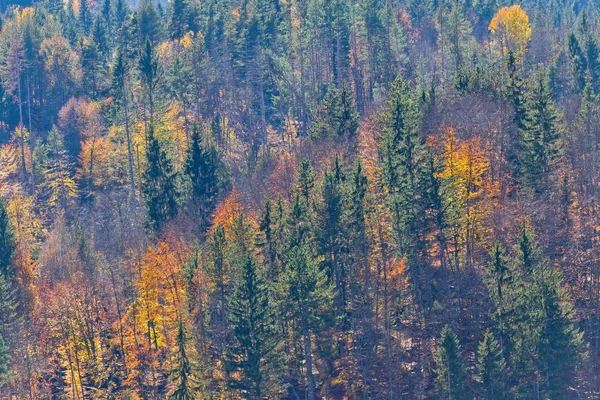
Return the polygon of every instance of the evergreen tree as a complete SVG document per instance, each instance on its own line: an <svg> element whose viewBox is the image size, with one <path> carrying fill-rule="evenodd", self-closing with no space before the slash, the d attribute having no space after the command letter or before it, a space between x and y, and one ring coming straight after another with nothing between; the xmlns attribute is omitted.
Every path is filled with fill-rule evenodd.
<svg viewBox="0 0 600 400"><path fill-rule="evenodd" d="M328 274L329 279L335 286L336 295L335 300L337 315L342 316L346 306L346 280L342 256L343 238L344 234L342 226L343 206L343 197L341 186L342 181L341 168L339 164L339 160L336 156L335 161L335 166L333 170L325 172L321 186L321 192L322 202L319 206L317 211L318 219L318 225L317 227L320 253L325 256L325 268Z"/></svg>
<svg viewBox="0 0 600 400"><path fill-rule="evenodd" d="M195 379L194 368L193 364L190 358L189 349L190 345L187 337L183 319L179 317L176 340L175 367L171 372L174 385L174 389L169 396L169 399L178 400L193 400L198 398L196 391L197 384Z"/></svg>
<svg viewBox="0 0 600 400"><path fill-rule="evenodd" d="M9 216L6 202L0 197L0 273L5 277L15 277L15 271L11 266L11 264L15 249L15 238L13 226Z"/></svg>
<svg viewBox="0 0 600 400"><path fill-rule="evenodd" d="M173 169L170 159L154 134L154 128L151 123L148 130L146 152L147 165L143 175L143 180L144 184L143 189L146 199L146 203L148 210L148 215L151 225L154 230L158 231L162 225L164 223L177 214L177 199L178 193L176 183L176 173Z"/></svg>
<svg viewBox="0 0 600 400"><path fill-rule="evenodd" d="M318 116L310 129L310 135L314 138L327 137L342 138L348 140L353 140L356 136L359 124L359 115L357 111L350 91L344 85L342 89L330 88L324 98Z"/></svg>
<svg viewBox="0 0 600 400"><path fill-rule="evenodd" d="M582 49L576 36L572 31L568 38L568 47L571 59L572 66L573 72L573 76L576 87L579 90L583 90L585 83L585 79L587 68L587 61Z"/></svg>
<svg viewBox="0 0 600 400"><path fill-rule="evenodd" d="M436 390L440 399L459 400L468 398L468 393L466 385L467 373L459 344L458 337L447 324L442 330L440 339L435 356L436 367L435 371L436 377L435 381L436 385Z"/></svg>
<svg viewBox="0 0 600 400"><path fill-rule="evenodd" d="M265 396L266 369L269 365L269 358L276 344L274 318L269 300L266 286L260 276L255 262L252 256L248 255L243 263L238 280L229 301L229 321L231 325L235 343L229 347L226 362L230 387L239 392L242 397L248 399L259 399Z"/></svg>
<svg viewBox="0 0 600 400"><path fill-rule="evenodd" d="M426 160L422 142L418 132L421 116L418 102L409 87L407 82L398 77L390 89L390 97L383 121L385 132L383 148L383 176L385 185L389 193L389 203L396 235L398 248L401 257L406 256L408 271L412 287L419 303L429 303L431 299L427 292L429 271L422 257L424 244L423 239L427 221L423 219L428 197L423 172Z"/></svg>
<svg viewBox="0 0 600 400"><path fill-rule="evenodd" d="M524 83L519 75L516 57L513 51L509 51L507 61L507 67L509 75L509 82L507 86L508 98L512 104L514 112L513 121L516 129L511 130L507 146L506 157L514 177L518 179L521 173L521 162L520 158L522 151L522 138L523 132L526 128L525 124L526 116L526 100Z"/></svg>
<svg viewBox="0 0 600 400"><path fill-rule="evenodd" d="M198 207L200 219L200 228L203 233L209 223L210 218L220 195L228 187L228 180L224 165L220 158L216 149L211 145L204 145L198 125L194 125L190 144L187 153L184 169L185 175L191 180L192 198L192 204Z"/></svg>
<svg viewBox="0 0 600 400"><path fill-rule="evenodd" d="M488 266L488 290L492 299L496 306L496 311L494 315L498 323L498 329L500 333L500 347L502 351L505 339L505 328L507 308L507 297L510 297L510 293L506 293L510 288L512 281L512 272L505 258L503 249L500 243L496 243L492 249L491 260Z"/></svg>
<svg viewBox="0 0 600 400"><path fill-rule="evenodd" d="M170 35L172 39L179 39L183 37L187 32L187 25L186 27L188 16L187 17L188 9L188 5L186 0L173 0L170 4L170 16L169 27Z"/></svg>
<svg viewBox="0 0 600 400"><path fill-rule="evenodd" d="M0 389L11 380L13 376L9 367L10 362L11 358L8 346L7 347L1 334L0 337Z"/></svg>
<svg viewBox="0 0 600 400"><path fill-rule="evenodd" d="M505 399L507 395L505 384L507 377L506 365L502 356L502 352L499 344L490 330L487 330L482 340L479 344L476 368L477 374L475 377L480 386L480 397L488 400Z"/></svg>
<svg viewBox="0 0 600 400"><path fill-rule="evenodd" d="M576 373L587 356L587 345L583 339L583 333L579 331L575 323L574 308L568 297L563 284L561 274L553 269L547 269L536 274L541 294L541 303L543 319L540 325L541 330L539 346L536 350L540 358L542 385L544 397L554 399L566 399L575 396L571 389L575 386Z"/></svg>
<svg viewBox="0 0 600 400"><path fill-rule="evenodd" d="M542 70L538 74L528 99L527 112L523 134L523 145L521 159L524 182L539 195L543 189L548 188L550 176L556 167L556 163L561 153L561 142L562 130L559 112L553 102L551 93L548 85L546 73Z"/></svg>
<svg viewBox="0 0 600 400"><path fill-rule="evenodd" d="M149 115L149 123L153 125L154 119L154 113L155 109L154 105L155 94L158 84L160 70L158 60L154 52L152 43L148 38L140 52L139 69L141 81L145 90L145 95L147 100L147 104Z"/></svg>
<svg viewBox="0 0 600 400"><path fill-rule="evenodd" d="M296 332L301 339L302 354L304 361L304 371L306 383L306 399L315 400L316 396L316 383L313 371L314 367L313 354L314 349L313 336L318 336L331 323L330 312L333 295L332 288L328 282L325 272L321 270L319 261L307 247L293 247L289 252L286 269L282 274L279 286L281 298L282 318L292 323L292 332Z"/></svg>

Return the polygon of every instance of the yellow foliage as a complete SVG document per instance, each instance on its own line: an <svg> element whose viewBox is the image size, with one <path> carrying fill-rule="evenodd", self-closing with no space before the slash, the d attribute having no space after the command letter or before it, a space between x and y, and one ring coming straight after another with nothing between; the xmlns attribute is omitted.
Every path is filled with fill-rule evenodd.
<svg viewBox="0 0 600 400"><path fill-rule="evenodd" d="M512 5L514 6L501 8L491 21L488 28L495 38L503 56L509 51L513 52L518 59L525 54L526 48L532 33L532 31L527 14L522 9L519 5Z"/></svg>

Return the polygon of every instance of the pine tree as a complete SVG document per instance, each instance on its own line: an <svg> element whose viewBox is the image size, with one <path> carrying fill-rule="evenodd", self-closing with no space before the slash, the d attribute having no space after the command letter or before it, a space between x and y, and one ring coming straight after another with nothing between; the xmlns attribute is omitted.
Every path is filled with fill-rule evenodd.
<svg viewBox="0 0 600 400"><path fill-rule="evenodd" d="M228 186L228 181L224 163L221 160L216 149L212 145L204 146L198 125L194 125L184 169L185 174L191 180L192 198L192 204L198 207L200 219L200 228L202 232L206 229L219 196Z"/></svg>
<svg viewBox="0 0 600 400"><path fill-rule="evenodd" d="M435 381L436 385L436 391L441 399L455 400L468 399L468 393L466 385L467 373L459 344L458 337L447 324L442 330L440 339L435 356L436 367L435 371L436 377Z"/></svg>
<svg viewBox="0 0 600 400"><path fill-rule="evenodd" d="M15 277L15 272L13 268L11 268L11 264L15 249L15 236L13 226L9 216L6 202L0 197L0 273L6 277Z"/></svg>
<svg viewBox="0 0 600 400"><path fill-rule="evenodd" d="M164 223L177 214L177 199L178 193L176 183L176 172L174 172L170 159L154 134L154 128L151 123L148 130L146 152L147 165L143 175L143 180L144 184L143 189L146 199L146 203L148 210L148 215L151 225L154 230L158 231L162 225Z"/></svg>
<svg viewBox="0 0 600 400"><path fill-rule="evenodd" d="M234 343L228 348L226 363L229 378L229 386L240 393L243 398L250 399L259 399L264 397L265 393L266 370L269 365L269 359L276 344L275 333L274 314L272 313L266 286L259 274L256 263L252 256L248 255L243 263L238 280L229 301L229 322L232 328Z"/></svg>
<svg viewBox="0 0 600 400"><path fill-rule="evenodd" d="M186 330L182 319L180 316L177 330L175 360L175 367L171 372L174 385L174 390L169 394L169 399L178 400L193 400L199 398L196 391L197 385L193 364L190 358L189 350L190 346L186 333Z"/></svg>
<svg viewBox="0 0 600 400"><path fill-rule="evenodd" d="M480 386L479 390L481 397L488 400L505 399L507 395L506 387L505 383L507 378L506 364L502 356L502 352L499 344L490 330L487 330L482 340L479 344L476 368L477 374L475 377Z"/></svg>

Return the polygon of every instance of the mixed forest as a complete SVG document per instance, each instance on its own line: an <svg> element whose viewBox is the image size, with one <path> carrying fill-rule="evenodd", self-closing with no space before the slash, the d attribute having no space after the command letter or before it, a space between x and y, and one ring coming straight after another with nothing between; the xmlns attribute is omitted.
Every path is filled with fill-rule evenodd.
<svg viewBox="0 0 600 400"><path fill-rule="evenodd" d="M600 399L600 3L593 0L377 0L37 0L0 0L0 399L307 399Z"/></svg>

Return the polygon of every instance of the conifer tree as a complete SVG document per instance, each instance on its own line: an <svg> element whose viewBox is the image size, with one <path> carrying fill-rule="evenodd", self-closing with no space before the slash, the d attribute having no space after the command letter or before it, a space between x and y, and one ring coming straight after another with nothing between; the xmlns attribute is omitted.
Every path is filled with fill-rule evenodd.
<svg viewBox="0 0 600 400"><path fill-rule="evenodd" d="M12 374L9 366L11 358L8 346L6 346L2 335L0 333L0 389L12 379Z"/></svg>
<svg viewBox="0 0 600 400"><path fill-rule="evenodd" d="M556 162L561 154L561 142L562 130L559 112L554 104L548 83L546 73L542 70L538 74L528 98L526 119L524 125L521 159L524 183L536 193L541 193L543 189L548 188L550 176L556 167Z"/></svg>
<svg viewBox="0 0 600 400"><path fill-rule="evenodd" d="M428 197L423 172L426 160L422 142L418 134L421 115L418 103L405 80L397 78L390 89L390 98L383 120L385 131L383 150L383 179L389 193L389 203L394 225L398 248L401 257L406 256L408 270L412 286L419 303L431 301L430 296L426 293L428 272L427 265L421 260L423 248L423 237L427 222L423 217Z"/></svg>
<svg viewBox="0 0 600 400"><path fill-rule="evenodd" d="M152 125L154 121L155 101L155 93L158 86L158 82L160 70L158 60L155 54L152 42L148 38L145 42L140 52L139 67L140 75L143 86L145 90L145 94L149 116L149 124Z"/></svg>
<svg viewBox="0 0 600 400"><path fill-rule="evenodd" d="M15 277L15 272L13 268L11 268L11 264L15 249L15 238L13 226L9 216L6 202L0 197L0 273L5 277Z"/></svg>
<svg viewBox="0 0 600 400"><path fill-rule="evenodd" d="M173 169L170 159L154 134L154 128L151 123L148 130L146 152L147 165L143 175L144 186L143 189L146 199L149 220L153 229L158 231L162 225L164 223L177 214L177 199L178 193L176 183L176 173Z"/></svg>
<svg viewBox="0 0 600 400"><path fill-rule="evenodd" d="M499 344L490 330L487 330L482 340L479 344L476 368L477 374L475 377L480 386L479 392L482 398L489 400L505 399L507 395L506 387L505 383L507 378L506 364L502 356L502 352Z"/></svg>
<svg viewBox="0 0 600 400"><path fill-rule="evenodd" d="M197 385L195 375L194 366L189 353L190 344L186 334L186 331L183 320L180 316L177 331L176 341L175 366L171 373L174 385L174 389L169 396L169 399L176 400L193 400L199 398L196 391Z"/></svg>
<svg viewBox="0 0 600 400"><path fill-rule="evenodd" d="M226 189L228 182L224 164L219 157L217 150L211 145L205 145L202 138L199 127L194 125L191 138L184 169L186 176L190 179L192 186L192 204L198 207L200 219L200 226L202 233L208 225L211 215L214 210L219 195Z"/></svg>
<svg viewBox="0 0 600 400"><path fill-rule="evenodd" d="M265 396L265 383L267 376L267 368L270 363L269 359L276 344L274 318L269 300L266 286L259 274L256 263L252 256L248 255L242 265L237 282L229 299L229 321L233 333L234 343L229 347L227 355L226 366L230 378L228 383L231 388L239 392L242 397L248 399L259 399Z"/></svg>
<svg viewBox="0 0 600 400"><path fill-rule="evenodd" d="M466 384L467 374L457 335L454 332L447 324L442 330L438 346L435 355L436 368L435 371L436 377L435 381L436 385L436 390L440 398L452 400L468 399L468 394Z"/></svg>
<svg viewBox="0 0 600 400"><path fill-rule="evenodd" d="M583 333L579 331L575 323L574 308L568 297L563 284L561 274L552 268L537 272L537 280L540 285L542 316L539 347L537 349L540 359L541 368L542 388L545 398L560 399L566 399L574 395L571 391L575 384L576 372L587 357L587 345L583 339Z"/></svg>
<svg viewBox="0 0 600 400"><path fill-rule="evenodd" d="M317 227L320 253L325 255L326 268L330 282L334 283L336 292L335 299L337 315L341 316L344 312L346 301L346 280L343 263L341 259L341 255L343 236L342 222L343 210L343 202L341 186L341 169L339 165L339 160L336 156L335 162L335 166L333 170L325 172L321 186L321 190L322 204L319 205L317 213L319 219Z"/></svg>
<svg viewBox="0 0 600 400"><path fill-rule="evenodd" d="M503 349L505 334L505 328L507 308L506 302L507 296L507 292L512 282L512 276L511 271L505 258L503 249L500 243L496 243L492 249L491 260L488 266L488 288L490 295L496 306L495 316L498 323L498 329L500 333L500 345L502 351Z"/></svg>
<svg viewBox="0 0 600 400"><path fill-rule="evenodd" d="M304 362L304 371L306 383L306 398L310 400L316 400L316 384L314 372L313 350L314 352L313 336L318 336L331 322L330 313L333 294L332 288L328 282L326 274L320 267L318 260L307 247L293 247L289 252L286 269L282 274L280 283L278 288L280 292L282 300L283 317L292 322L294 331L301 337L301 345Z"/></svg>

